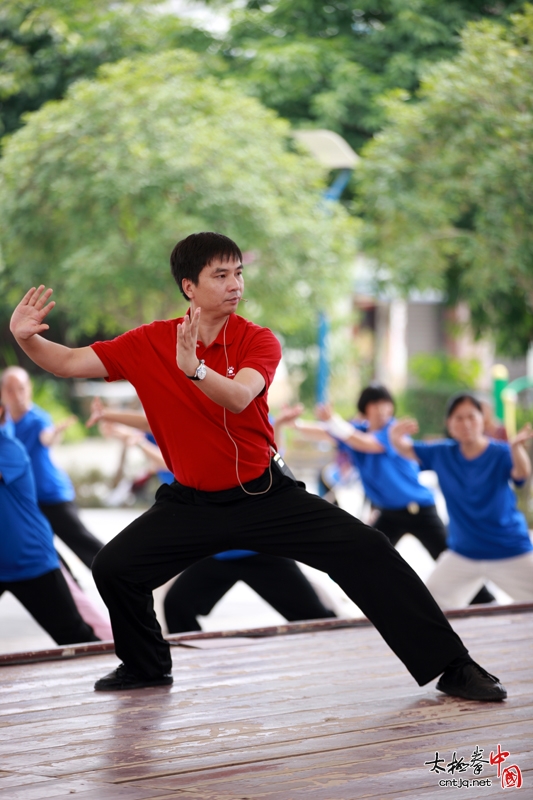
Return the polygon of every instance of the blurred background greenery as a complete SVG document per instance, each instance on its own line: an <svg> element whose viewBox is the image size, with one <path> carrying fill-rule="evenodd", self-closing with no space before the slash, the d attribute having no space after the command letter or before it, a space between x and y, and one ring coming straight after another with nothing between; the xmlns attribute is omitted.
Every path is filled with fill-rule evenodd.
<svg viewBox="0 0 533 800"><path fill-rule="evenodd" d="M533 338L533 247L531 193L533 178L533 9L528 3L466 0L341 0L324 3L316 0L210 0L193 4L144 0L4 0L0 8L0 367L21 362L37 377L37 401L56 414L76 407L68 384L42 377L17 349L7 329L11 309L25 289L40 282L53 285L58 305L49 319L54 340L80 346L158 317L179 316L184 306L168 275L168 255L175 241L194 230L219 229L236 239L246 253L247 315L273 328L283 343L294 392L311 409L316 394L318 312L330 315L331 397L343 414L351 415L359 387L374 376L375 364L358 332L363 314L352 301L357 280L356 254L370 258L374 294L406 297L413 291L438 291L445 305L468 304L473 335L488 338L500 354L523 357ZM398 395L399 410L419 416L423 433L440 433L445 398L459 388L479 386L485 366L475 360L435 352L417 354L408 364L409 383ZM323 127L341 134L362 157L339 203L324 202L324 190L338 174L319 165L292 139L292 129ZM529 415L527 393L517 421ZM82 436L81 425L67 435Z"/></svg>

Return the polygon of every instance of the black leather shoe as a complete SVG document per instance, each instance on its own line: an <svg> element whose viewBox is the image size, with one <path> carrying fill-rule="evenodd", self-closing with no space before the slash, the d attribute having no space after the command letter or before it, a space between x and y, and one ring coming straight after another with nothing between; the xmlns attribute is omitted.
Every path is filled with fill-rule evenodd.
<svg viewBox="0 0 533 800"><path fill-rule="evenodd" d="M497 677L490 674L474 661L468 661L458 666L452 665L448 666L436 684L436 689L449 695L477 701L503 701L507 696L506 690Z"/></svg>
<svg viewBox="0 0 533 800"><path fill-rule="evenodd" d="M106 691L129 690L148 687L167 686L173 684L173 678L169 673L156 678L143 678L133 673L122 663L120 666L102 678L96 681L94 687L95 691Z"/></svg>

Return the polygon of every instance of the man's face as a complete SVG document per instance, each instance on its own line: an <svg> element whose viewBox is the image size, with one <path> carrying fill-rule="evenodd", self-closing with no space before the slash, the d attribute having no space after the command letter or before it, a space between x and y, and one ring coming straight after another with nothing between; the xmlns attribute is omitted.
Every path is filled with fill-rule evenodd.
<svg viewBox="0 0 533 800"><path fill-rule="evenodd" d="M225 315L235 312L244 290L243 267L241 262L233 259L225 261L216 259L202 269L199 275L197 285L187 279L182 282L185 293L189 296L195 307L201 307L204 312L219 313Z"/></svg>
<svg viewBox="0 0 533 800"><path fill-rule="evenodd" d="M365 410L365 415L372 429L379 429L384 427L392 417L394 413L394 407L393 403L387 400L379 400L367 404Z"/></svg>
<svg viewBox="0 0 533 800"><path fill-rule="evenodd" d="M21 369L20 373L17 371L4 376L2 383L1 398L4 405L11 417L16 421L31 407L31 385L29 379Z"/></svg>

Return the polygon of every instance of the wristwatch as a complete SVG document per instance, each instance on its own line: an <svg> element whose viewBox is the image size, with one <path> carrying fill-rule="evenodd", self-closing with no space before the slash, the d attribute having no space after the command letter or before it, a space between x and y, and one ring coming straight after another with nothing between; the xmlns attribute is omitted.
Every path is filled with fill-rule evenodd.
<svg viewBox="0 0 533 800"><path fill-rule="evenodd" d="M186 377L192 380L198 381L202 380L206 377L207 371L204 360L200 360L200 362L193 376L186 375Z"/></svg>

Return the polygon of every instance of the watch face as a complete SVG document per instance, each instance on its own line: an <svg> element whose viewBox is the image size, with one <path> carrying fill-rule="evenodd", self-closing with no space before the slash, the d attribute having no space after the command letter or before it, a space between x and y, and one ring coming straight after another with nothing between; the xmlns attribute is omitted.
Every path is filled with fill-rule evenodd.
<svg viewBox="0 0 533 800"><path fill-rule="evenodd" d="M196 371L196 376L199 380L203 380L206 376L206 371L207 373L206 367L204 363L201 363L198 367Z"/></svg>

